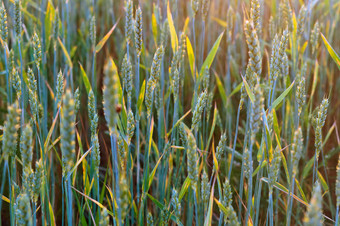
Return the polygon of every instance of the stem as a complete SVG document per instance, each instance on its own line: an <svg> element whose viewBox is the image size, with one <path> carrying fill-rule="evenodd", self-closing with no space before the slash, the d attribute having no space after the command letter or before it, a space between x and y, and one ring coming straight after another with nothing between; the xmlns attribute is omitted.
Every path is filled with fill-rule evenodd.
<svg viewBox="0 0 340 226"><path fill-rule="evenodd" d="M270 226L273 226L274 225L273 220L273 202L272 193L272 189L269 193L269 211L270 209L269 214L269 216Z"/></svg>
<svg viewBox="0 0 340 226"><path fill-rule="evenodd" d="M139 202L140 196L140 192L139 188L140 184L140 140L139 121L139 117L140 119L139 113L139 109L136 109L136 137L137 161L137 182L136 186L137 194L137 203ZM137 101L139 97L140 75L140 56L137 57L136 74L136 82L135 86L136 92L136 99Z"/></svg>
<svg viewBox="0 0 340 226"><path fill-rule="evenodd" d="M248 198L247 207L246 222L245 220L246 224L247 224L251 209L252 203L252 174L253 170L252 157L252 151L253 141L250 141L249 159L250 169L248 177Z"/></svg>
<svg viewBox="0 0 340 226"><path fill-rule="evenodd" d="M55 43L53 54L54 58L53 56L53 90L55 95L56 93L56 88L57 86L56 87L57 81L57 68L56 70L57 64L56 66L57 62L57 50L56 45ZM57 104L55 101L54 108L54 115L53 113L54 117L56 115L56 111L57 107L56 104Z"/></svg>
<svg viewBox="0 0 340 226"><path fill-rule="evenodd" d="M289 188L288 205L287 221L287 226L290 226L291 219L291 215L292 209L293 198L292 194L294 193L294 188L295 176L293 176L290 189Z"/></svg>
<svg viewBox="0 0 340 226"><path fill-rule="evenodd" d="M228 181L230 181L231 174L233 162L234 156L236 145L237 138L238 134L238 126L239 122L240 108L240 103L239 105L237 115L236 123L236 127L234 140L232 154L231 161L228 174Z"/></svg>
<svg viewBox="0 0 340 226"><path fill-rule="evenodd" d="M12 99L11 94L11 88L9 84L10 84L9 72L8 69L7 58L6 47L4 47L4 58L5 62L6 76L6 82L7 98L7 103L10 104Z"/></svg>
<svg viewBox="0 0 340 226"><path fill-rule="evenodd" d="M92 54L92 80L91 78L92 85L91 83L92 89L93 89L95 94L96 94L96 89L97 91L96 87L95 78L95 70L96 56L95 47ZM96 98L96 95L95 96Z"/></svg>
<svg viewBox="0 0 340 226"><path fill-rule="evenodd" d="M68 225L73 225L72 222L73 218L72 213L73 215L72 210L72 198L71 181L71 173L69 172L66 179L67 189L66 194L67 192L67 197L68 207L67 209L68 213L67 217Z"/></svg>
<svg viewBox="0 0 340 226"><path fill-rule="evenodd" d="M25 110L24 103L25 89L23 77L23 62L22 58L21 43L20 37L19 36L18 42L18 46L20 58L20 63L21 69L20 73L21 83L21 93L22 91L21 97L22 103L21 103L22 105L21 110L22 108L21 122L21 126L23 129L24 121L24 111L25 113L24 108Z"/></svg>
<svg viewBox="0 0 340 226"><path fill-rule="evenodd" d="M193 68L194 80L194 88L195 86L194 95L194 105L196 105L197 99L197 90L198 92L197 86L196 69L196 59L195 59ZM194 47L194 52L197 57L196 50L197 50L196 46L196 42L195 25L195 17L193 17L192 23L193 29L193 33L194 45L193 49Z"/></svg>
<svg viewBox="0 0 340 226"><path fill-rule="evenodd" d="M6 167L8 163L7 162L9 161L5 160L3 171L2 176L1 191L0 195L1 195L2 198L5 183L6 175ZM0 199L0 218L1 220L2 206L2 199ZM1 226L1 222L0 220L0 224Z"/></svg>
<svg viewBox="0 0 340 226"><path fill-rule="evenodd" d="M198 208L196 194L195 188L193 191L194 200L195 208L195 217L196 225L200 225L198 219Z"/></svg>
<svg viewBox="0 0 340 226"><path fill-rule="evenodd" d="M339 205L337 205L336 212L336 219L335 226L338 226L339 224Z"/></svg>
<svg viewBox="0 0 340 226"><path fill-rule="evenodd" d="M244 174L244 158L242 158L242 162L241 173L240 179L239 196L240 196L239 203L238 221L240 222L241 221L242 203L243 192ZM248 131L249 123L249 113L250 105L248 101L247 113L246 130L244 131ZM244 138L244 148L246 148L248 139L248 134L247 132Z"/></svg>
<svg viewBox="0 0 340 226"><path fill-rule="evenodd" d="M270 101L271 101L270 105L270 109L271 111L273 100L275 95L274 95L276 87L277 79L275 79L273 88L271 97Z"/></svg>
<svg viewBox="0 0 340 226"><path fill-rule="evenodd" d="M120 206L120 201L119 182L118 161L117 155L116 140L116 136L114 132L111 132L110 136L111 140L112 159L113 171L112 189L115 189L114 195L118 207ZM118 222L116 223L120 226L122 222L121 217L121 208L118 208ZM114 201L113 204L114 205L115 205ZM115 206L114 209L115 211Z"/></svg>
<svg viewBox="0 0 340 226"><path fill-rule="evenodd" d="M32 206L33 204L33 226L36 226L36 204L33 200Z"/></svg>
<svg viewBox="0 0 340 226"><path fill-rule="evenodd" d="M202 32L201 37L202 35L201 40L202 40L201 45L201 50L200 61L200 65L204 64L203 63L204 52L205 48L204 49L205 37L205 20L202 20Z"/></svg>
<svg viewBox="0 0 340 226"><path fill-rule="evenodd" d="M65 178L66 177L62 176L62 217L63 215L62 220L62 226L64 226L64 215L65 217L64 212L65 212L64 207L64 197L65 193L64 186Z"/></svg>
<svg viewBox="0 0 340 226"><path fill-rule="evenodd" d="M14 192L13 192L11 180L13 176L13 172L12 171L13 167L11 167L11 174L9 168L8 160L5 161L5 166L7 167L8 177L9 188L10 200L11 200L10 205L10 220L11 224L9 225L14 225L15 219L15 214L14 205L15 199ZM10 161L13 163L13 160Z"/></svg>

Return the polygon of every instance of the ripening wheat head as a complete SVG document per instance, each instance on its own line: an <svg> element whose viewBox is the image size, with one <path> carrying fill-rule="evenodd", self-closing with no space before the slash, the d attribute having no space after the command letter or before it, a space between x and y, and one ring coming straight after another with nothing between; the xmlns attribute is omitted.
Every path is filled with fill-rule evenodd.
<svg viewBox="0 0 340 226"><path fill-rule="evenodd" d="M112 133L113 133L115 129L116 120L117 114L116 108L119 107L118 104L118 87L119 80L116 66L111 58L110 57L105 66L104 72L105 72L104 82L103 97L103 102L105 118L108 124L109 129L111 134Z"/></svg>
<svg viewBox="0 0 340 226"><path fill-rule="evenodd" d="M141 55L143 42L143 24L142 11L140 7L138 7L137 11L136 9L135 21L135 25L134 29L135 33L135 45L138 58Z"/></svg>
<svg viewBox="0 0 340 226"><path fill-rule="evenodd" d="M32 158L33 151L31 150L33 149L32 144L33 132L31 126L28 124L23 130L20 141L20 148L22 164L24 167L27 166L31 166Z"/></svg>
<svg viewBox="0 0 340 226"><path fill-rule="evenodd" d="M68 88L64 94L63 101L63 105L61 115L61 128L60 126L61 142L62 161L63 175L65 176L70 172L74 165L76 160L75 149L75 102L71 92Z"/></svg>
<svg viewBox="0 0 340 226"><path fill-rule="evenodd" d="M3 46L4 48L8 41L8 34L7 17L7 13L4 5L2 1L2 5L0 7L0 34L3 44Z"/></svg>
<svg viewBox="0 0 340 226"><path fill-rule="evenodd" d="M18 196L16 200L15 207L16 224L19 226L31 226L33 225L32 220L32 213L29 196L27 194L23 193L19 195Z"/></svg>
<svg viewBox="0 0 340 226"><path fill-rule="evenodd" d="M308 207L307 208L307 212L306 212L303 220L305 226L321 226L323 225L322 206L322 197L321 188L319 182L316 182L316 183L314 186L311 200Z"/></svg>
<svg viewBox="0 0 340 226"><path fill-rule="evenodd" d="M15 155L17 143L17 139L18 135L17 133L20 126L20 115L21 111L18 106L20 105L16 101L13 105L9 106L8 107L8 112L4 126L3 141L2 139L3 144L2 148L5 160L8 160L9 156L14 157Z"/></svg>

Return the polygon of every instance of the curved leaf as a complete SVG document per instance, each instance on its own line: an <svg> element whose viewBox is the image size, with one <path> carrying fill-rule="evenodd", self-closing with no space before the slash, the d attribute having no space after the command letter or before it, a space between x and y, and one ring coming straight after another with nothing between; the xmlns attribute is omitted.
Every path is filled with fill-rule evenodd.
<svg viewBox="0 0 340 226"><path fill-rule="evenodd" d="M211 65L215 57L220 44L222 38L224 34L224 30L219 36L215 42L209 53L202 66L200 71L199 76L201 78L206 67L210 68Z"/></svg>
<svg viewBox="0 0 340 226"><path fill-rule="evenodd" d="M327 40L321 32L320 31L321 36L326 47L329 53L337 65L340 71L340 58L329 43L328 42Z"/></svg>
<svg viewBox="0 0 340 226"><path fill-rule="evenodd" d="M178 44L178 37L175 29L173 20L172 15L170 9L169 2L168 0L167 9L167 15L169 26L170 32L171 44L173 52L174 54L177 50Z"/></svg>
<svg viewBox="0 0 340 226"><path fill-rule="evenodd" d="M109 38L116 27L119 21L119 18L115 25L113 25L113 26L109 32L102 38L96 46L95 49L96 53L98 53L102 48L104 46L108 39Z"/></svg>

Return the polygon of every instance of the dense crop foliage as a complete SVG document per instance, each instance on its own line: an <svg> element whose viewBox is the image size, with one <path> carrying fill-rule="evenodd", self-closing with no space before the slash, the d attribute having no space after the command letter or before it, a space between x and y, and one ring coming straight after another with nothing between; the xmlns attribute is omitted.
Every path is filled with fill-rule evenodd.
<svg viewBox="0 0 340 226"><path fill-rule="evenodd" d="M340 117L340 30L340 0L334 0L144 0L2 0L0 7L0 38L2 51L0 55L0 176L0 225L248 225L339 225L340 189L340 140L338 128Z"/></svg>

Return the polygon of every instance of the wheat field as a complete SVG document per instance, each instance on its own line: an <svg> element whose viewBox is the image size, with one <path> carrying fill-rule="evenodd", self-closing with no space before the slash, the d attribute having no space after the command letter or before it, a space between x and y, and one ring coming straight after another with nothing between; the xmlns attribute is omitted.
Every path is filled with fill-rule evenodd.
<svg viewBox="0 0 340 226"><path fill-rule="evenodd" d="M338 0L53 0L2 0L0 4L0 158L0 225L106 225L267 225L339 225L340 187L340 4Z"/></svg>

